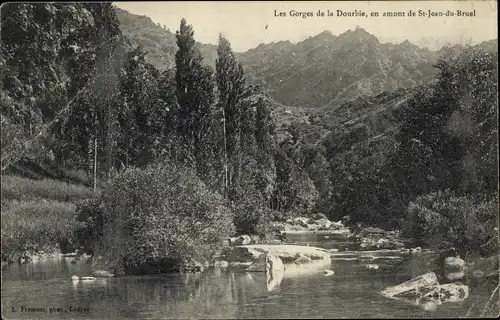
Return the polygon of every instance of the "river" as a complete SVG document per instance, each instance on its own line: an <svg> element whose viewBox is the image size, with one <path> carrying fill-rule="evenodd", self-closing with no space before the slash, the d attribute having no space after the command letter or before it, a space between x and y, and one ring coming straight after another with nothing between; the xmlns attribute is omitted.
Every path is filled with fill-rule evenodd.
<svg viewBox="0 0 500 320"><path fill-rule="evenodd" d="M16 264L4 267L2 271L2 315L4 319L134 319L237 318L409 318L464 317L472 306L472 314L483 306L490 296L490 287L479 284L471 287L469 298L460 302L449 302L427 309L407 303L382 297L379 293L385 287L398 284L413 277L429 271L428 261L433 255L422 253L376 263L381 267L377 270L366 269L366 264L355 260L333 260L324 267L334 270L335 275L327 276L320 270L303 274L285 273L271 289L263 274L239 272L229 268L211 268L202 273L172 274L157 276L130 276L105 279L89 282L71 282L70 277L74 274L82 274L88 267L83 260L75 261L71 258L41 260L22 265ZM333 241L326 239L318 241L317 237L309 244L327 247L335 247Z"/></svg>

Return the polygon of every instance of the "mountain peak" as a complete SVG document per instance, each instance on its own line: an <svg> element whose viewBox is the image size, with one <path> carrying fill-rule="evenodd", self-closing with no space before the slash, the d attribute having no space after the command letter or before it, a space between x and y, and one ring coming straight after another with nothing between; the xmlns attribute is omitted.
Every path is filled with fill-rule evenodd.
<svg viewBox="0 0 500 320"><path fill-rule="evenodd" d="M326 30L322 32L313 37L310 38L310 40L317 41L328 41L334 38L333 34L328 30Z"/></svg>
<svg viewBox="0 0 500 320"><path fill-rule="evenodd" d="M407 40L405 40L399 44L402 48L407 48L405 49L414 48L418 48L418 46L417 46L409 41L409 40L405 39Z"/></svg>
<svg viewBox="0 0 500 320"><path fill-rule="evenodd" d="M317 37L319 36L324 37L328 37L326 36L330 37L332 36L332 32L328 30L324 30L324 31L318 34Z"/></svg>
<svg viewBox="0 0 500 320"><path fill-rule="evenodd" d="M349 30L339 35L340 38L354 40L362 41L379 42L377 38L376 37L357 25L354 30Z"/></svg>

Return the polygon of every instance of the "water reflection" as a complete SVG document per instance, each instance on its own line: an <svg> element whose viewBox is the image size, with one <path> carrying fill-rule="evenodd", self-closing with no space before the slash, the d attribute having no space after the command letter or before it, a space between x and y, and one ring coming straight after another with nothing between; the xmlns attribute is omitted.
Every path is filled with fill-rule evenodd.
<svg viewBox="0 0 500 320"><path fill-rule="evenodd" d="M288 278L303 277L303 276L324 274L325 269L331 269L332 263L331 259L324 259L322 260L314 260L310 263L306 264L286 264L284 271L284 277Z"/></svg>
<svg viewBox="0 0 500 320"><path fill-rule="evenodd" d="M385 298L378 293L386 287L396 285L428 271L425 255L404 257L401 261L377 261L381 268L375 271L366 269L363 262L326 260L315 262L309 265L286 265L284 272L269 275L230 268L212 268L202 273L176 274L146 277L125 277L109 278L86 282L69 280L72 274L88 275L87 266L79 262L73 264L67 259L60 261L42 261L26 265L13 265L3 270L2 291L2 313L6 319L111 319L132 318L136 319L229 318L338 318L369 317L373 318L463 317L472 305L481 306L488 300L491 290L474 287L469 294L456 298L430 298L404 302ZM80 307L89 309L88 313L34 314L12 313L10 308L23 306L30 307ZM334 275L325 278L324 269L335 270Z"/></svg>
<svg viewBox="0 0 500 320"><path fill-rule="evenodd" d="M22 264L17 263L5 266L2 269L2 281L17 280L44 280L57 278L70 277L74 274L85 275L89 275L91 267L87 259L83 258L79 259L71 258L63 258L59 259L41 259L33 262Z"/></svg>
<svg viewBox="0 0 500 320"><path fill-rule="evenodd" d="M261 294L265 292L273 292L271 291L280 292L280 285L283 280L284 272L276 271L271 273L257 272L246 272L245 276L248 280L252 282L252 285L259 289L255 290Z"/></svg>

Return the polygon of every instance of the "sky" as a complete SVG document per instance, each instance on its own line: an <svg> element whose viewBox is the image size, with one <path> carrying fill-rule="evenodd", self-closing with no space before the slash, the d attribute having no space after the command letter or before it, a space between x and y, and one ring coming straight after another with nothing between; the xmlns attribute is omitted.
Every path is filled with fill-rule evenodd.
<svg viewBox="0 0 500 320"><path fill-rule="evenodd" d="M164 25L173 32L179 28L180 20L184 17L194 28L196 42L217 44L219 32L229 40L234 51L243 52L262 44L286 40L296 43L327 30L336 35L359 26L375 36L382 42L399 43L407 39L414 44L434 50L449 44L476 44L486 40L497 39L497 1L469 0L455 1L442 0L438 1L265 1L234 1L178 2L174 1L162 2L114 2L113 4L134 14L148 16L156 23ZM337 17L337 9L346 12L361 11L365 12L366 17ZM429 9L433 12L454 12L455 16L429 16ZM383 12L393 12L404 13L404 17L384 17ZM310 12L313 16L300 17L291 15L291 10L298 12ZM456 16L457 10L464 12L475 12L475 17ZM407 16L411 9L417 16ZM324 12L325 16L317 16L318 11ZM378 17L372 16L373 11L379 13ZM419 10L427 15L419 17ZM335 15L328 16L327 9ZM279 16L279 12L284 12L286 16Z"/></svg>

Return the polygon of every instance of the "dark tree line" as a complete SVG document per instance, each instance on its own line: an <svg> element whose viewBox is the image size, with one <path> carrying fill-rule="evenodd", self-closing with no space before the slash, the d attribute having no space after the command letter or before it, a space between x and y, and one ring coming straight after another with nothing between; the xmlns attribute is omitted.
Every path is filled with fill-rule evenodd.
<svg viewBox="0 0 500 320"><path fill-rule="evenodd" d="M443 190L450 189L458 196L473 194L492 197L498 192L496 98L498 74L495 57L475 49L467 49L459 55L444 56L437 65L439 72L435 83L415 90L407 102L394 110L391 120L369 119L353 128L329 118L322 123L311 118L308 124L292 123L287 129L289 137L278 143L273 100L258 88L247 84L243 68L236 58L227 39L220 35L215 71L206 64L195 44L193 28L183 19L176 34L175 68L160 73L147 59L147 53L141 48L132 48L121 31L111 3L55 4L10 4L2 6L1 89L2 119L2 171L23 157L38 158L51 151L58 166L86 170L89 175L105 181L124 168L139 167L166 160L189 166L214 191L224 195L243 221L283 218L284 214L322 212L336 220L347 214L356 222L402 227L408 204L420 196ZM374 132L385 125L385 120L395 127L382 135L379 143L370 142ZM256 212L255 216L245 216L248 211Z"/></svg>
<svg viewBox="0 0 500 320"><path fill-rule="evenodd" d="M221 36L215 71L205 64L195 44L193 28L183 19L176 34L178 50L175 57L176 67L162 73L146 60L147 53L141 48L133 48L121 34L117 18L111 3L89 4L14 4L3 7L2 17L10 17L2 22L2 68L4 84L2 92L2 137L21 133L15 141L2 140L2 169L23 158L39 159L50 152L59 166L77 169L85 169L90 177L106 180L114 173L130 166L143 167L166 158L193 166L199 176L218 191L235 200L245 177L243 168L248 161L273 158L271 99L255 88L245 84L243 68L236 60L228 40ZM272 159L266 165L255 168L256 172L270 170ZM268 186L260 186L257 190L264 190Z"/></svg>

